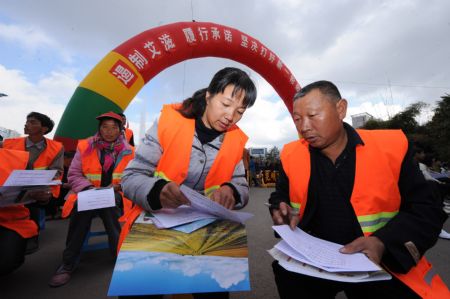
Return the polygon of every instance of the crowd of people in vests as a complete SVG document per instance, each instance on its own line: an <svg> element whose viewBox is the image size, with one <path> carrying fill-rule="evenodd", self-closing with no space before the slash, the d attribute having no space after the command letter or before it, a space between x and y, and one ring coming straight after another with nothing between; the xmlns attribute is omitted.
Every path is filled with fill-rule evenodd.
<svg viewBox="0 0 450 299"><path fill-rule="evenodd" d="M448 288L423 255L434 245L447 216L442 209L442 196L435 196L414 159L414 150L401 130L368 131L355 129L343 122L347 109L347 103L334 84L328 81L318 81L303 87L293 98L294 123L301 138L285 145L278 160L266 160L249 156L244 149L248 137L236 124L256 100L256 87L248 75L240 69L228 67L216 72L208 87L199 90L181 103L164 105L159 118L147 132L135 152L133 134L125 125L125 116L111 111L97 116L98 126L95 135L79 141L75 152L65 152L62 144L45 137L54 128L54 122L44 114L33 112L27 115L23 137L6 139L0 143L0 186L14 169L36 170L41 169L57 170L54 179L61 179L63 185L33 189L22 197L32 202L0 207L0 275L7 275L24 263L25 256L39 249L39 228L43 208L47 209L50 218L57 218L59 210L62 218L69 218L68 230L60 264L48 282L51 287L59 287L68 283L80 261L81 249L94 217L100 217L105 227L112 256L116 257L122 243L140 213L157 211L163 208L176 208L190 202L180 190L181 183L229 209L242 209L249 202L249 186L271 186L275 188L269 199L269 212L275 225L287 224L293 229L299 227L319 238L345 245L339 251L346 254L362 252L375 263L384 265L394 277L389 281L352 284L326 280L288 271L275 260L272 265L280 298L332 298L341 290L350 298L448 298ZM77 202L79 192L104 187L112 188L116 206L79 212ZM193 294L194 298L229 299L229 292ZM163 298L159 294L144 298Z"/></svg>
<svg viewBox="0 0 450 299"><path fill-rule="evenodd" d="M27 115L24 130L25 137L9 138L0 141L0 186L5 182L12 170L57 170L54 179L61 180L61 185L56 186L35 188L25 193L18 204L0 207L0 275L6 275L14 271L24 263L26 255L31 254L39 249L39 236L41 225L46 220L71 217L63 257L63 262L49 282L50 286L59 286L68 282L71 274L80 258L81 248L91 225L92 218L97 215L101 217L107 231L112 253L115 257L120 228L119 218L132 203L121 194L120 181L121 173L130 159L134 157L133 134L131 130L125 127L125 115L112 112L105 113L98 116L98 129L95 135L79 142L77 151L65 151L62 144L45 136L53 130L54 123L47 115L37 112L32 112ZM75 201L77 192L93 188L113 186L116 193L117 206L113 208L101 209L77 214Z"/></svg>
<svg viewBox="0 0 450 299"><path fill-rule="evenodd" d="M270 158L265 158L260 156L256 156L256 157L248 155L248 149L244 153L244 158L248 159L243 161L246 168L246 174L248 182L251 187L275 187L276 181L278 177L279 173L280 161L278 157Z"/></svg>

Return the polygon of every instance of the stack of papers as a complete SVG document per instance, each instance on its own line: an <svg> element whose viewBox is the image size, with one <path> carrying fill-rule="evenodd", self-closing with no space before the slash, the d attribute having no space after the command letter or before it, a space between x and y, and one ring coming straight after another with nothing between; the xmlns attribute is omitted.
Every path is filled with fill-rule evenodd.
<svg viewBox="0 0 450 299"><path fill-rule="evenodd" d="M216 218L223 219L238 222L242 224L253 216L251 213L241 212L230 210L215 202L205 196L190 188L183 185L181 185L180 189L183 193L189 200L193 209L199 212L210 215L208 217L215 216Z"/></svg>
<svg viewBox="0 0 450 299"><path fill-rule="evenodd" d="M367 258L364 254L360 253L350 254L343 254L338 251L342 245L331 242L314 237L297 228L293 232L287 224L279 226L273 226L273 229L280 235L283 240L278 243L269 252L286 270L311 276L332 280L347 282L360 282L391 279L391 276L380 267Z"/></svg>
<svg viewBox="0 0 450 299"><path fill-rule="evenodd" d="M188 234L201 228L215 221L217 219L215 218L205 218L203 219L171 227L171 229L179 231ZM156 219L153 214L149 212L143 211L138 217L135 222L135 223L142 224L154 224L158 227L155 223L155 219ZM158 222L157 219L156 222ZM160 225L160 223L157 224Z"/></svg>
<svg viewBox="0 0 450 299"><path fill-rule="evenodd" d="M2 186L25 186L54 185L58 185L62 182L58 180L53 180L58 170L13 170L7 179Z"/></svg>
<svg viewBox="0 0 450 299"><path fill-rule="evenodd" d="M151 220L156 227L161 228L171 228L178 227L185 224L196 222L194 226L197 229L210 223L217 219L223 219L243 223L254 215L248 213L229 210L217 203L195 191L183 185L179 188L190 201L190 206L181 206L175 209L162 209L156 212L152 212L152 216ZM145 223L144 218L142 218L140 223ZM178 228L181 230L185 230L185 228Z"/></svg>
<svg viewBox="0 0 450 299"><path fill-rule="evenodd" d="M170 228L178 226L200 220L205 219L218 218L209 214L203 213L192 208L188 206L181 206L175 209L161 209L156 212L152 212L153 217L152 220L153 224L158 228Z"/></svg>
<svg viewBox="0 0 450 299"><path fill-rule="evenodd" d="M26 204L36 201L29 197L30 191L37 191L49 188L46 186L58 185L62 182L58 180L53 180L56 174L57 170L13 170L2 186L0 186L0 207Z"/></svg>

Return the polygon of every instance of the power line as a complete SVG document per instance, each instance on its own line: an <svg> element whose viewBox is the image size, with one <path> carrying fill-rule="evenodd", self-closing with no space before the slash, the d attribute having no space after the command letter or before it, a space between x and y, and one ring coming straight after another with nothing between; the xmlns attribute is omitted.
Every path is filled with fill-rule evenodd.
<svg viewBox="0 0 450 299"><path fill-rule="evenodd" d="M333 81L333 82L345 84L365 85L374 86L395 87L417 88L441 89L450 89L450 86L434 86L422 85L402 84L395 84L389 83L391 84L381 83L371 83L367 82L347 81ZM303 79L305 80L313 82L314 81L318 81L314 79Z"/></svg>

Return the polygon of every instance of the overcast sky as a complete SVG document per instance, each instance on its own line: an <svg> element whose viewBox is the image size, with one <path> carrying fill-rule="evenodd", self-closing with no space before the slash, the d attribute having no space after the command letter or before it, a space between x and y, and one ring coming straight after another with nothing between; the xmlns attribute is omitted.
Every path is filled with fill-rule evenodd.
<svg viewBox="0 0 450 299"><path fill-rule="evenodd" d="M22 133L26 114L33 110L45 113L58 122L75 89L92 68L111 50L143 31L169 23L192 20L217 23L235 28L260 41L280 57L302 86L315 81L325 79L335 82L342 94L349 102L348 116L364 111L383 119L420 100L434 105L444 94L450 94L450 1L375 1L223 0L159 0L147 1L79 0L73 1L45 0L37 1L1 0L0 8L0 92L9 96L0 98L0 126L16 130ZM229 59L203 58L183 62L164 70L145 86L125 111L137 136L141 135L139 122L145 118L147 128L155 120L163 103L181 101L198 89L206 87L214 73L226 66L237 66L250 73L258 88L258 98L255 105L247 111L239 124L250 137L248 146L279 146L296 138L295 128L284 104L271 86L254 71Z"/></svg>

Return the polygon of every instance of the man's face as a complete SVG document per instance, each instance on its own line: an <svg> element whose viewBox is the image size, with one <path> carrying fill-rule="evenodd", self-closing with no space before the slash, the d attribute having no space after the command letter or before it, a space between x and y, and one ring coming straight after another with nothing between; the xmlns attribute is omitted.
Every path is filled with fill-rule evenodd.
<svg viewBox="0 0 450 299"><path fill-rule="evenodd" d="M43 127L40 121L34 117L28 117L25 124L24 129L24 134L31 135L29 136L44 135L48 130L48 128L47 127Z"/></svg>
<svg viewBox="0 0 450 299"><path fill-rule="evenodd" d="M346 114L346 101L342 99L336 102L323 95L319 89L314 89L305 96L294 101L293 112L294 122L299 133L311 146L315 148L324 149L336 142L343 127L343 123L342 122Z"/></svg>

